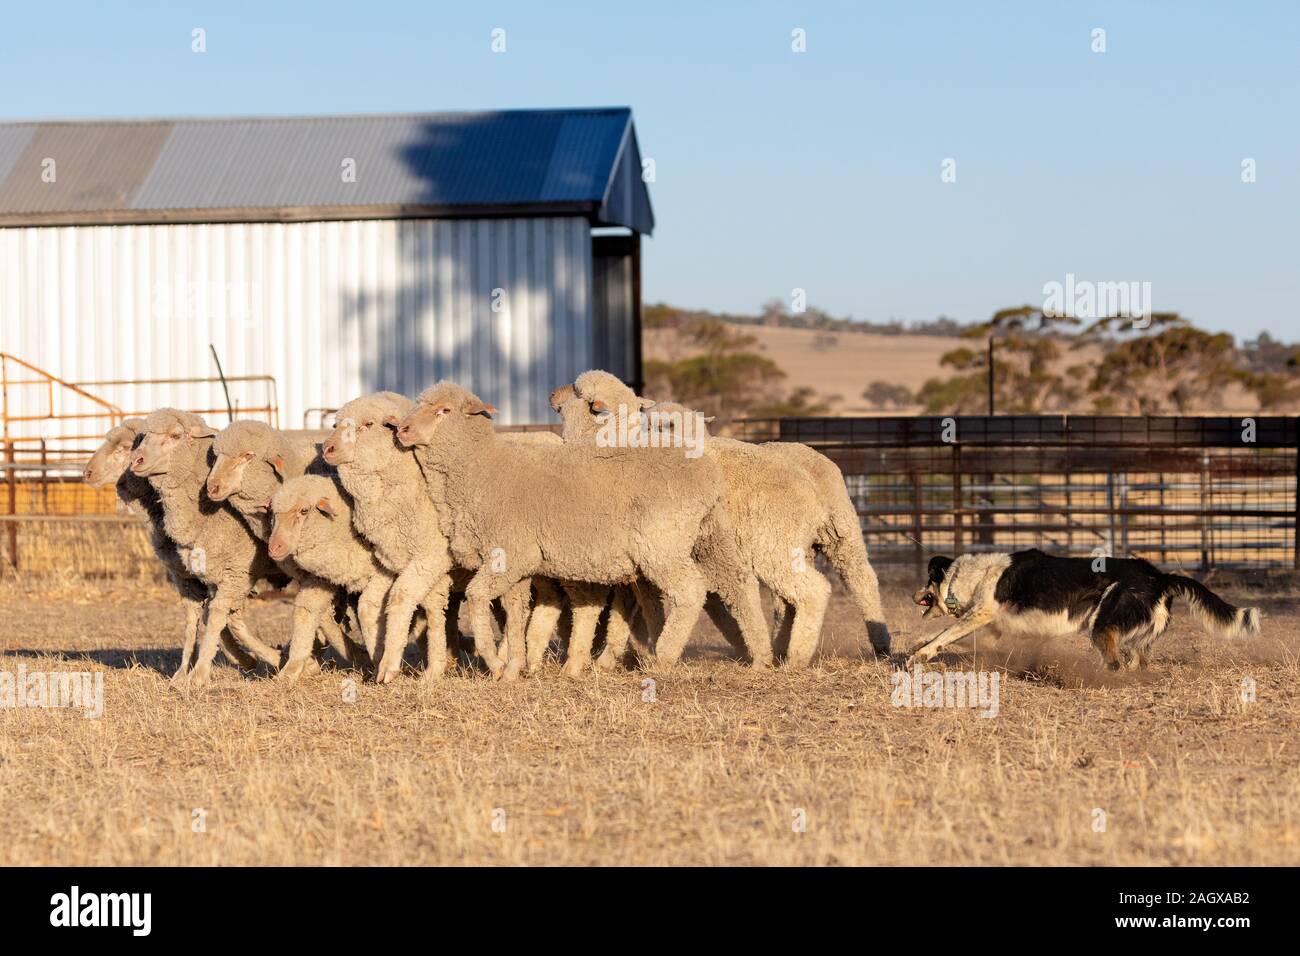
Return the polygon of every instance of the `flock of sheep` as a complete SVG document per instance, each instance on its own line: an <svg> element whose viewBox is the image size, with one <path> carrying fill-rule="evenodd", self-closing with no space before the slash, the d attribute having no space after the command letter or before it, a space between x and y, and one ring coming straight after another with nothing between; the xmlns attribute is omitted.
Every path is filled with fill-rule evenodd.
<svg viewBox="0 0 1300 956"><path fill-rule="evenodd" d="M388 391L357 398L338 410L334 430L321 442L242 419L217 432L193 413L167 408L112 428L84 470L87 484L115 487L121 500L147 517L152 546L185 604L187 629L176 681L198 687L208 682L218 646L245 670L263 661L292 683L327 645L386 684L397 677L412 636L424 647L424 679L438 679L459 644L458 606L467 601L475 654L496 679L538 673L566 606L571 614L564 673L577 678L592 662L592 647L603 620L604 648L594 664L610 668L635 660L664 668L678 661L701 608L755 667L807 665L817 647L831 587L814 562L820 552L844 580L875 652L889 653L889 635L854 507L836 464L807 446L791 443L752 444L703 434L697 454L682 454L683 408L641 399L609 372L589 371L551 393L551 404L563 422L563 432L498 433L490 418L496 410L456 384L441 382L412 400ZM261 581L285 586L296 582L290 639L285 654L254 637L241 616L248 598ZM758 585L767 586L782 607L774 634L768 634ZM493 619L505 637L498 647ZM616 415L622 430L607 429Z"/></svg>

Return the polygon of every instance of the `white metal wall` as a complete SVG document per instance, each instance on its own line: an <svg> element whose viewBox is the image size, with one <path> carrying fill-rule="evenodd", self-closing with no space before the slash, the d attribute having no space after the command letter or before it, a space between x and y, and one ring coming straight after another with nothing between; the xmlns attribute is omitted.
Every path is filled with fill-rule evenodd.
<svg viewBox="0 0 1300 956"><path fill-rule="evenodd" d="M547 404L548 391L591 366L591 227L582 217L478 220L382 220L296 223L0 228L0 348L68 381L215 375L207 345L215 344L227 375L271 374L277 382L281 427L301 427L306 408L335 407L364 392L389 388L412 396L441 377L457 380L500 408L503 423L548 422L554 418ZM163 406L224 408L220 386L101 388L97 392L129 411ZM243 406L262 404L262 395L250 387L237 387L231 394Z"/></svg>

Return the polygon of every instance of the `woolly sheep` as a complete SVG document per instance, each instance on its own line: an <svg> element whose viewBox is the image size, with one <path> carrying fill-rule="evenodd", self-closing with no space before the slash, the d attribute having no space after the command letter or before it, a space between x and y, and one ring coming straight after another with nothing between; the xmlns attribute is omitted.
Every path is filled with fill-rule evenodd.
<svg viewBox="0 0 1300 956"><path fill-rule="evenodd" d="M233 422L216 435L212 447L215 458L206 481L206 491L211 500L230 503L260 542L266 542L271 532L270 502L284 479L304 474L314 464L320 469L315 445L305 441L295 441L263 421L241 420ZM277 678L289 684L297 680L305 669L318 630L346 661L356 657L333 618L337 588L304 570L290 557L277 562L299 586L293 601L292 626L287 658Z"/></svg>
<svg viewBox="0 0 1300 956"><path fill-rule="evenodd" d="M869 641L876 654L886 657L890 651L890 638L879 593L878 579L870 564L856 511L847 491L840 468L826 456L804 444L791 442L771 442L756 446L789 460L806 473L816 488L820 511L816 526L816 545L843 580L864 621ZM664 402L642 407L641 414L647 426L670 434L694 413L677 403ZM777 641L778 649L790 639L791 616L783 615Z"/></svg>
<svg viewBox="0 0 1300 956"><path fill-rule="evenodd" d="M268 549L272 559L283 561L291 558L305 571L359 596L357 612L367 653L375 657L384 600L396 576L379 562L370 547L352 526L352 505L339 486L337 476L305 474L287 480L275 493L271 501L272 529L268 539Z"/></svg>
<svg viewBox="0 0 1300 956"><path fill-rule="evenodd" d="M209 596L208 587L186 567L175 544L167 535L163 527L164 517L159 497L147 480L128 471L132 450L145 425L144 418L128 418L108 431L102 444L92 455L85 468L83 477L87 485L98 489L114 484L118 499L131 511L145 518L151 547L181 599L186 619L183 646L194 648L205 604ZM252 635L236 611L229 616L226 629L221 636L221 648L237 665L251 670L259 660L274 666L279 663L279 654Z"/></svg>
<svg viewBox="0 0 1300 956"><path fill-rule="evenodd" d="M216 433L200 416L173 408L156 410L146 419L143 434L132 455L130 473L147 479L158 495L163 511L163 526L185 566L211 589L205 625L195 654L193 646L185 646L175 680L197 687L207 684L221 633L226 627L231 613L241 610L257 578L261 575L269 558L244 523L230 507L209 500L205 489L212 439Z"/></svg>
<svg viewBox="0 0 1300 956"><path fill-rule="evenodd" d="M577 445L533 446L506 441L495 433L490 418L495 409L459 385L443 381L422 393L416 406L396 426L400 444L418 449L426 475L437 476L437 507L457 563L475 572L466 592L476 639L490 633L489 603L532 576L609 586L642 574L659 588L667 615L659 643L658 664L668 667L677 661L705 599L705 581L692 556L697 544L731 534L721 502L722 480L716 464L706 458L692 460L678 454L594 448ZM522 660L525 650L521 636L512 632L508 645L510 662Z"/></svg>
<svg viewBox="0 0 1300 956"><path fill-rule="evenodd" d="M336 467L341 483L353 501L353 526L373 547L376 558L396 577L388 592L383 635L383 648L375 679L384 684L397 678L417 605L423 606L428 624L428 643L424 679L437 679L445 672L447 648L438 646L446 632L453 563L446 538L439 524L438 513L427 492L424 477L414 455L397 445L388 423L411 408L410 399L392 392L381 392L351 400L336 412L336 426L322 448L325 461ZM476 651L495 676L504 669L492 641L476 642Z"/></svg>
<svg viewBox="0 0 1300 956"><path fill-rule="evenodd" d="M608 372L593 370L581 374L572 385L573 397L567 400L566 420L599 443L626 434L628 443L662 447L682 444L686 454L698 449L718 462L725 479L725 502L735 533L736 546L754 575L794 612L783 617L784 630L776 642L780 651L788 638L787 662L792 666L806 665L816 649L831 588L812 560L822 509L815 486L803 470L783 456L749 443L708 436L704 417L678 405L653 405L634 395L628 387ZM716 604L709 604L710 617L733 645L738 645L735 625ZM770 661L773 643L764 635L762 651L749 650L756 660ZM730 607L726 593L718 593ZM584 411L591 421L582 424Z"/></svg>

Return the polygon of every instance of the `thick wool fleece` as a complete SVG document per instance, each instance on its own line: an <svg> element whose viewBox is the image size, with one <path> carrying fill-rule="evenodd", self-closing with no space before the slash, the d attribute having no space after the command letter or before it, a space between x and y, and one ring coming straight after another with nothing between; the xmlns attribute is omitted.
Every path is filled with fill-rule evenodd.
<svg viewBox="0 0 1300 956"><path fill-rule="evenodd" d="M352 501L352 521L357 532L373 546L375 556L396 578L389 592L384 624L383 653L377 676L382 683L397 677L417 605L425 608L429 637L425 677L434 680L444 672L446 662L445 633L453 564L448 543L415 455L398 445L386 420L403 417L412 406L411 400L394 393L379 393L355 399L338 410L336 431L347 428L354 437L355 449L351 459L337 465L339 478ZM495 673L502 669L493 649L475 647Z"/></svg>
<svg viewBox="0 0 1300 956"><path fill-rule="evenodd" d="M426 473L440 476L443 487L439 506L457 563L477 571L467 591L476 633L490 626L487 602L534 575L612 586L641 574L661 589L668 612L661 644L660 662L671 665L678 658L704 600L704 583L691 554L698 540L725 531L726 515L720 506L721 476L716 464L704 458L690 460L675 451L608 449L580 445L532 446L504 441L495 432L478 397L451 383L441 383L421 394L419 407L403 421L409 441L423 440L419 453ZM511 659L523 655L524 647L511 645Z"/></svg>
<svg viewBox="0 0 1300 956"><path fill-rule="evenodd" d="M146 478L133 474L127 467L136 440L146 426L144 418L129 418L108 431L103 443L92 456L86 470L87 480L99 487L113 481L118 498L128 509L145 517L151 547L181 599L186 618L184 646L195 646L204 604L208 597L208 587L187 568L175 544L164 531L164 513L159 496ZM222 650L239 666L250 669L260 660L273 664L278 663L279 654L252 635L238 614L232 614L226 631L221 636Z"/></svg>
<svg viewBox="0 0 1300 956"><path fill-rule="evenodd" d="M228 425L213 440L213 452L219 456L210 473L209 482L224 476L226 500L239 514L259 541L266 542L271 532L270 502L286 478L302 475L314 466L318 471L323 467L314 443L295 441L266 423L252 420L239 420ZM299 584L293 603L292 627L287 658L280 678L288 683L296 680L306 668L318 630L345 660L354 660L357 654L333 619L337 587L305 570L291 557L278 562L283 571Z"/></svg>
<svg viewBox="0 0 1300 956"><path fill-rule="evenodd" d="M826 456L803 444L775 442L755 446L767 454L777 456L803 471L815 489L815 547L825 556L844 582L863 617L869 642L877 654L888 654L890 647L889 631L884 619L877 578L869 562L856 511L849 496L839 467ZM645 410L645 415L652 420L657 413L694 414L676 403L659 403ZM778 630L777 647L789 644L791 625L790 602L787 607ZM726 439L709 439L722 442ZM724 470L731 473L724 463Z"/></svg>
<svg viewBox="0 0 1300 956"><path fill-rule="evenodd" d="M831 587L816 569L812 553L822 512L815 487L800 468L773 452L741 441L707 437L707 433L695 437L705 440L706 456L718 462L725 480L724 502L734 533L734 546L748 570L794 612L785 614L775 644L793 666L805 665L816 651ZM573 385L575 399L567 403L564 414L574 433L591 437L599 427L597 409L603 408L616 415L619 408L636 409L647 417L641 427L655 423L654 412L691 416L691 429L697 426L694 411L668 402L648 406L611 374L596 370L581 374ZM747 645L756 662L770 660L772 642L764 638L756 652L755 641L744 639L744 620L733 612L741 629L712 601L706 606L716 625L734 646ZM729 591L726 562L720 575L710 574L710 587L730 609L743 599L733 585ZM699 556L704 567L716 565L716 560L708 552ZM672 430L664 427L659 434L670 437ZM583 414L590 416L588 423L580 422Z"/></svg>
<svg viewBox="0 0 1300 956"><path fill-rule="evenodd" d="M185 433L166 456L165 470L147 478L162 503L165 533L174 543L185 567L211 589L204 633L195 654L193 646L184 648L177 676L199 687L210 678L211 666L220 637L232 612L241 611L256 581L274 574L274 565L243 522L230 507L210 501L205 489L212 438L198 436L210 430L198 415L167 407L154 412L145 421L144 441L163 437L177 427ZM187 670L192 658L193 670Z"/></svg>
<svg viewBox="0 0 1300 956"><path fill-rule="evenodd" d="M382 565L369 545L353 528L353 510L350 500L338 484L338 479L319 475L300 475L285 482L272 498L271 507L276 529L286 520L297 520L297 538L292 555L302 569L359 597L358 614L367 651L373 656L378 643L383 602L396 575Z"/></svg>

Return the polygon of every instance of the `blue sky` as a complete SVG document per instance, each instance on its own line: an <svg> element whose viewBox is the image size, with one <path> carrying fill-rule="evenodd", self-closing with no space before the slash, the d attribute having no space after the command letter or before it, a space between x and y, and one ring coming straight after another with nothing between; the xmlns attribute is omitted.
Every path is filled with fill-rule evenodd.
<svg viewBox="0 0 1300 956"><path fill-rule="evenodd" d="M803 287L811 304L837 314L874 319L985 318L1000 306L1042 301L1044 283L1063 280L1149 281L1156 310L1174 309L1208 327L1300 339L1300 5L1289 0L1246 3L673 3L84 3L8 5L0 41L0 118L281 114L614 105L633 107L644 154L657 162L652 194L659 226L645 254L646 299L742 312ZM207 29L207 53L189 51L193 27ZM506 29L507 53L491 53L491 30ZM790 50L794 28L806 30L807 53ZM1245 158L1256 160L1257 182L1240 182ZM1092 53L1092 30L1106 30L1106 53ZM941 163L956 160L957 182L941 182Z"/></svg>

